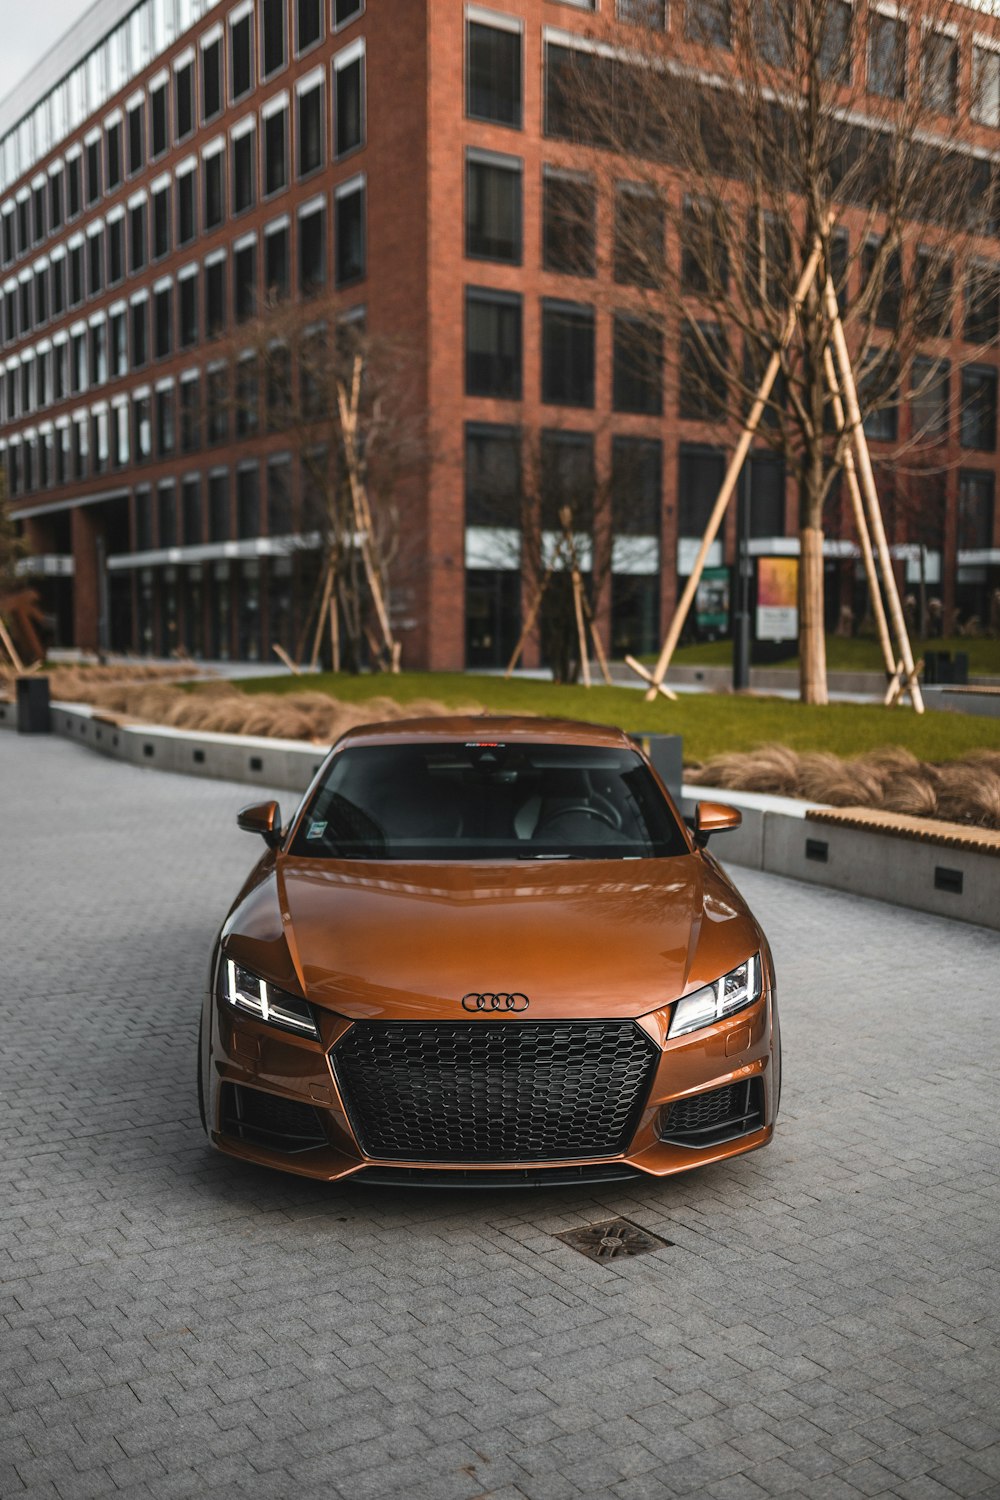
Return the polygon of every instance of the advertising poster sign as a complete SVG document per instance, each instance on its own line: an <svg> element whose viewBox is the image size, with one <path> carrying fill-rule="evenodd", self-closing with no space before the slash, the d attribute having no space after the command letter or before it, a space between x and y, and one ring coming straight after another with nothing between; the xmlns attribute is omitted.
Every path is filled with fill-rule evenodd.
<svg viewBox="0 0 1000 1500"><path fill-rule="evenodd" d="M798 638L798 580L799 560L794 557L760 557L757 564L756 637L762 641L792 641Z"/></svg>
<svg viewBox="0 0 1000 1500"><path fill-rule="evenodd" d="M705 568L700 580L695 597L695 608L696 622L699 635L715 638L728 632L730 608L730 569L723 567Z"/></svg>

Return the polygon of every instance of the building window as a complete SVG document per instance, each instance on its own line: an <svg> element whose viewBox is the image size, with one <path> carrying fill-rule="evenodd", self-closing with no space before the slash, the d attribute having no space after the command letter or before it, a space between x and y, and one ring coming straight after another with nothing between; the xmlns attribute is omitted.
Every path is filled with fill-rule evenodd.
<svg viewBox="0 0 1000 1500"><path fill-rule="evenodd" d="M844 85L849 84L852 76L852 34L854 11L852 0L828 0L823 15L818 59L820 76L827 81Z"/></svg>
<svg viewBox="0 0 1000 1500"><path fill-rule="evenodd" d="M997 406L997 370L982 366L965 366L961 374L961 400L960 441L963 448L992 452L996 450Z"/></svg>
<svg viewBox="0 0 1000 1500"><path fill-rule="evenodd" d="M140 99L129 107L127 111L128 139L128 175L133 176L142 171L145 165L145 102Z"/></svg>
<svg viewBox="0 0 1000 1500"><path fill-rule="evenodd" d="M269 348L265 374L265 399L267 427L269 431L278 431L287 425L291 408L292 364L290 351L287 344L275 340Z"/></svg>
<svg viewBox="0 0 1000 1500"><path fill-rule="evenodd" d="M720 449L681 444L678 467L678 544L677 569L680 576L687 576L703 536L723 480L726 466L724 452ZM708 566L720 566L723 560L722 543L717 539L708 555Z"/></svg>
<svg viewBox="0 0 1000 1500"><path fill-rule="evenodd" d="M133 369L141 368L149 362L149 335L148 322L149 316L148 299L144 296L132 303L130 308L131 364Z"/></svg>
<svg viewBox="0 0 1000 1500"><path fill-rule="evenodd" d="M169 357L173 350L172 323L173 294L171 285L167 284L155 289L153 299L154 347L154 357L158 360Z"/></svg>
<svg viewBox="0 0 1000 1500"><path fill-rule="evenodd" d="M71 334L70 343L70 371L71 389L74 394L79 394L86 390L87 373L86 368L86 338L84 332L78 330ZM22 410L26 410L24 402L22 400Z"/></svg>
<svg viewBox="0 0 1000 1500"><path fill-rule="evenodd" d="M973 49L973 69L971 110L973 118L980 123L995 128L1000 127L1000 50L991 47L976 45Z"/></svg>
<svg viewBox="0 0 1000 1500"><path fill-rule="evenodd" d="M205 288L205 330L208 337L215 337L224 331L226 325L225 258L221 256L205 264L204 284Z"/></svg>
<svg viewBox="0 0 1000 1500"><path fill-rule="evenodd" d="M104 236L103 229L98 229L88 235L87 245L88 259L88 295L93 298L102 291L104 283Z"/></svg>
<svg viewBox="0 0 1000 1500"><path fill-rule="evenodd" d="M209 43L203 42L201 46L201 98L202 120L205 124L221 113L223 101L222 70L222 38L220 30Z"/></svg>
<svg viewBox="0 0 1000 1500"><path fill-rule="evenodd" d="M731 47L732 39L732 24L730 0L685 0L685 34L688 40L707 46Z"/></svg>
<svg viewBox="0 0 1000 1500"><path fill-rule="evenodd" d="M174 110L175 140L179 142L191 134L194 128L194 99L193 60L189 59L180 65L175 65L174 74Z"/></svg>
<svg viewBox="0 0 1000 1500"><path fill-rule="evenodd" d="M46 271L42 269L35 272L34 277L35 299L35 318L36 326L41 327L48 319L48 280Z"/></svg>
<svg viewBox="0 0 1000 1500"><path fill-rule="evenodd" d="M295 0L296 36L296 51L300 55L314 46L322 39L323 23L323 0Z"/></svg>
<svg viewBox="0 0 1000 1500"><path fill-rule="evenodd" d="M542 260L545 269L571 275L592 276L596 268L596 191L593 181L582 174L560 171L547 167L543 169Z"/></svg>
<svg viewBox="0 0 1000 1500"><path fill-rule="evenodd" d="M592 407L594 403L595 337L594 309L584 304L542 299L542 401L547 404Z"/></svg>
<svg viewBox="0 0 1000 1500"><path fill-rule="evenodd" d="M522 165L520 159L469 149L466 155L465 253L468 257L520 264L522 256Z"/></svg>
<svg viewBox="0 0 1000 1500"><path fill-rule="evenodd" d="M1000 267L982 263L974 263L968 272L965 285L965 313L963 327L963 338L974 343L987 343L995 341L1000 333Z"/></svg>
<svg viewBox="0 0 1000 1500"><path fill-rule="evenodd" d="M297 174L300 179L323 167L324 154L323 78L321 73L312 85L304 88L298 87L296 95L297 123Z"/></svg>
<svg viewBox="0 0 1000 1500"><path fill-rule="evenodd" d="M466 395L520 400L522 388L522 298L515 294L470 287L466 291Z"/></svg>
<svg viewBox="0 0 1000 1500"><path fill-rule="evenodd" d="M666 29L666 0L617 0L617 14L619 20L630 24L646 26L655 29Z"/></svg>
<svg viewBox="0 0 1000 1500"><path fill-rule="evenodd" d="M504 425L468 423L465 429L465 526L519 528L522 522L522 495L520 437L518 429Z"/></svg>
<svg viewBox="0 0 1000 1500"><path fill-rule="evenodd" d="M162 259L170 253L171 247L170 195L169 182L152 193L152 216L153 256L154 260Z"/></svg>
<svg viewBox="0 0 1000 1500"><path fill-rule="evenodd" d="M269 300L279 300L288 296L290 288L289 247L289 228L286 220L265 229L264 238L264 259L265 293Z"/></svg>
<svg viewBox="0 0 1000 1500"><path fill-rule="evenodd" d="M181 377L180 390L180 441L181 451L185 453L196 451L200 445L201 410L200 405L200 379L197 373Z"/></svg>
<svg viewBox="0 0 1000 1500"><path fill-rule="evenodd" d="M687 196L684 201L681 228L681 281L683 290L697 295L706 295L728 288L729 268L725 228L717 207L708 201Z"/></svg>
<svg viewBox="0 0 1000 1500"><path fill-rule="evenodd" d="M930 442L947 440L949 421L950 365L948 361L918 357L913 360L911 382L911 410L914 439Z"/></svg>
<svg viewBox="0 0 1000 1500"><path fill-rule="evenodd" d="M128 372L128 346L126 316L124 304L111 312L109 316L109 348L112 378L123 378Z"/></svg>
<svg viewBox="0 0 1000 1500"><path fill-rule="evenodd" d="M168 110L166 81L150 89L151 135L151 158L156 159L166 151L168 143Z"/></svg>
<svg viewBox="0 0 1000 1500"><path fill-rule="evenodd" d="M365 179L353 179L335 190L336 284L342 286L363 278L366 270L365 196Z"/></svg>
<svg viewBox="0 0 1000 1500"><path fill-rule="evenodd" d="M906 42L906 23L904 19L881 13L873 9L869 13L869 88L874 94L893 99L901 99L905 96L907 55Z"/></svg>
<svg viewBox="0 0 1000 1500"><path fill-rule="evenodd" d="M665 222L664 209L657 195L640 184L617 183L615 191L613 264L614 279L618 284L651 287L659 285L663 275Z"/></svg>
<svg viewBox="0 0 1000 1500"><path fill-rule="evenodd" d="M167 457L174 453L176 446L175 411L175 390L171 383L157 388L156 397L157 452L159 457Z"/></svg>
<svg viewBox="0 0 1000 1500"><path fill-rule="evenodd" d="M79 215L82 209L81 157L78 155L67 160L66 166L67 182L67 218L72 219Z"/></svg>
<svg viewBox="0 0 1000 1500"><path fill-rule="evenodd" d="M125 272L125 217L119 213L114 219L109 219L107 226L108 252L108 285L115 285L123 279Z"/></svg>
<svg viewBox="0 0 1000 1500"><path fill-rule="evenodd" d="M522 94L521 63L522 41L520 27L504 29L469 20L467 24L466 45L466 112L469 117L518 128L522 121Z"/></svg>
<svg viewBox="0 0 1000 1500"><path fill-rule="evenodd" d="M262 75L265 79L284 67L287 60L287 48L285 24L286 0L259 0L259 9L262 39L261 44L261 67Z"/></svg>
<svg viewBox="0 0 1000 1500"><path fill-rule="evenodd" d="M264 196L270 196L287 187L288 177L287 151L288 147L288 110L286 104L273 109L264 117L263 126L264 170Z"/></svg>
<svg viewBox="0 0 1000 1500"><path fill-rule="evenodd" d="M136 550L142 553L153 549L152 502L151 493L147 486L135 492L135 526Z"/></svg>
<svg viewBox="0 0 1000 1500"><path fill-rule="evenodd" d="M298 222L299 261L299 289L303 295L308 296L316 292L324 285L326 278L325 237L326 207L324 200L313 207L300 210Z"/></svg>
<svg viewBox="0 0 1000 1500"><path fill-rule="evenodd" d="M93 139L86 144L86 206L91 207L97 202L101 194L101 167L100 144L99 139Z"/></svg>
<svg viewBox="0 0 1000 1500"><path fill-rule="evenodd" d="M177 236L178 246L186 245L195 238L197 225L196 216L195 171L192 169L176 178Z"/></svg>
<svg viewBox="0 0 1000 1500"><path fill-rule="evenodd" d="M128 211L129 227L129 265L130 273L134 274L145 266L147 258L147 221L148 213L146 200L144 199L131 205Z"/></svg>
<svg viewBox="0 0 1000 1500"><path fill-rule="evenodd" d="M915 256L913 277L914 299L912 314L914 325L920 336L934 338L950 336L952 325L951 313L954 289L953 267L948 257L937 249L919 247Z"/></svg>
<svg viewBox="0 0 1000 1500"><path fill-rule="evenodd" d="M984 550L993 547L995 476L989 472L961 471L959 477L958 546L960 550Z"/></svg>
<svg viewBox="0 0 1000 1500"><path fill-rule="evenodd" d="M231 101L235 102L250 92L253 86L253 45L252 36L253 12L251 10L229 23L230 77Z"/></svg>
<svg viewBox="0 0 1000 1500"><path fill-rule="evenodd" d="M333 59L334 91L334 149L336 158L340 158L363 146L365 142L365 47L362 39Z"/></svg>
<svg viewBox="0 0 1000 1500"><path fill-rule="evenodd" d="M925 107L938 113L954 115L957 107L959 53L957 37L943 32L931 31L924 36L922 62L922 94Z"/></svg>
<svg viewBox="0 0 1000 1500"><path fill-rule="evenodd" d="M364 0L333 0L335 29L340 29L362 13L364 9Z"/></svg>
<svg viewBox="0 0 1000 1500"><path fill-rule="evenodd" d="M611 481L612 525L615 535L659 537L661 529L662 445L658 440L615 435L612 441L612 474Z"/></svg>
<svg viewBox="0 0 1000 1500"><path fill-rule="evenodd" d="M592 527L595 484L593 437L588 433L548 430L542 432L540 448L540 517L543 529L553 531L561 528L560 510L567 506L571 509L574 529L578 531L590 531Z"/></svg>
<svg viewBox="0 0 1000 1500"><path fill-rule="evenodd" d="M198 281L196 272L178 277L179 325L179 348L190 348L198 342Z"/></svg>
<svg viewBox="0 0 1000 1500"><path fill-rule="evenodd" d="M123 177L122 126L120 119L105 127L105 160L107 191L112 192L122 183Z"/></svg>
<svg viewBox="0 0 1000 1500"><path fill-rule="evenodd" d="M89 360L89 379L91 387L105 383L108 377L107 358L107 332L105 320L102 318L90 325L89 334L90 355Z"/></svg>
<svg viewBox="0 0 1000 1500"><path fill-rule="evenodd" d="M293 533L291 458L287 453L270 458L267 465L267 533L272 536L285 536Z"/></svg>
<svg viewBox="0 0 1000 1500"><path fill-rule="evenodd" d="M234 215L242 213L253 207L255 203L255 154L256 132L255 127L252 123L232 139L231 147L232 161L232 205Z"/></svg>
<svg viewBox="0 0 1000 1500"><path fill-rule="evenodd" d="M896 442L898 435L898 361L894 355L883 349L875 349L870 351L863 364L858 384L859 400L863 412L867 410L864 425L865 434L871 441Z"/></svg>
<svg viewBox="0 0 1000 1500"><path fill-rule="evenodd" d="M92 412L92 441L91 445L92 461L92 473L101 474L108 472L110 457L110 432L109 411L105 405Z"/></svg>
<svg viewBox="0 0 1000 1500"><path fill-rule="evenodd" d="M214 541L224 541L231 539L231 526L229 480L228 472L224 470L216 470L210 474L208 483L210 539Z"/></svg>
<svg viewBox="0 0 1000 1500"><path fill-rule="evenodd" d="M895 329L898 325L902 299L903 287L900 251L896 249L885 255L882 249L882 241L872 236L865 243L862 253L862 290L866 288L876 274L876 268L880 266L879 274L881 278L876 301L869 311L877 327Z"/></svg>
<svg viewBox="0 0 1000 1500"><path fill-rule="evenodd" d="M63 224L63 170L52 171L49 177L49 221L52 232L57 231Z"/></svg>
<svg viewBox="0 0 1000 1500"><path fill-rule="evenodd" d="M238 470L236 483L237 499L237 533L240 538L248 538L260 535L260 515L259 470L257 464L241 466Z"/></svg>
<svg viewBox="0 0 1000 1500"><path fill-rule="evenodd" d="M252 435L257 432L259 424L259 375L257 358L253 353L241 356L236 368L235 387L235 429L237 437L244 437Z"/></svg>
<svg viewBox="0 0 1000 1500"><path fill-rule="evenodd" d="M722 328L715 322L695 322L685 321L681 334L679 412L681 418L689 420L714 421L721 420L725 413L727 394L727 381L725 372L729 362L727 342Z"/></svg>
<svg viewBox="0 0 1000 1500"><path fill-rule="evenodd" d="M204 539L200 476L196 475L184 476L181 487L182 531L183 545L199 545Z"/></svg>
<svg viewBox="0 0 1000 1500"><path fill-rule="evenodd" d="M224 153L223 149L215 149L209 154L203 154L202 165L203 189L203 231L208 232L222 224L224 214L224 194L223 173Z"/></svg>
<svg viewBox="0 0 1000 1500"><path fill-rule="evenodd" d="M639 318L616 312L614 317L613 340L613 406L616 411L659 416L662 412L662 374L663 352L662 333L659 328Z"/></svg>
<svg viewBox="0 0 1000 1500"><path fill-rule="evenodd" d="M89 468L89 435L87 418L85 414L77 414L73 419L72 425L73 433L73 474L75 479L83 479L87 477Z"/></svg>
<svg viewBox="0 0 1000 1500"><path fill-rule="evenodd" d="M256 314L257 247L255 238L234 247L233 253L233 295L234 317L237 322L247 321Z"/></svg>
<svg viewBox="0 0 1000 1500"><path fill-rule="evenodd" d="M226 441L229 429L228 416L228 391L227 372L225 366L215 366L208 369L206 383L206 432L208 442L213 445Z"/></svg>

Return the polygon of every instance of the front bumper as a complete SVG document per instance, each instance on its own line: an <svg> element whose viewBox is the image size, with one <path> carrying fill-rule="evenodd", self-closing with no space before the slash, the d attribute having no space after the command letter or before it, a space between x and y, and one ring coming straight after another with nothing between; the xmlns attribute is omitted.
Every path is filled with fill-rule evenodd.
<svg viewBox="0 0 1000 1500"><path fill-rule="evenodd" d="M320 1014L322 1041L317 1043L233 1014L213 996L207 998L201 1067L209 1135L215 1147L238 1158L326 1181L356 1178L360 1183L507 1186L579 1182L612 1182L640 1175L662 1177L760 1148L772 1138L779 1089L780 1051L776 1005L769 987L752 1008L700 1031L668 1041L669 1009L636 1019L650 1047L649 1075L618 1149L603 1153L436 1160L424 1153L408 1160L404 1152L381 1156L362 1147L356 1120L336 1080L336 1047L355 1022L328 1012ZM484 1019L476 1027L519 1025L515 1018ZM594 1026L589 1017L571 1025Z"/></svg>

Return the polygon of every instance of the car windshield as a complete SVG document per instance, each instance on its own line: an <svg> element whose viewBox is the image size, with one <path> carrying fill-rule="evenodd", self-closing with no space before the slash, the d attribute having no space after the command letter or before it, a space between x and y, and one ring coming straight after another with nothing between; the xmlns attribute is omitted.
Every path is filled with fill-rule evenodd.
<svg viewBox="0 0 1000 1500"><path fill-rule="evenodd" d="M681 855L690 852L674 813L640 755L630 749L555 743L430 742L350 747L335 755L299 823L290 853L329 859L476 861L481 860L636 859Z"/></svg>

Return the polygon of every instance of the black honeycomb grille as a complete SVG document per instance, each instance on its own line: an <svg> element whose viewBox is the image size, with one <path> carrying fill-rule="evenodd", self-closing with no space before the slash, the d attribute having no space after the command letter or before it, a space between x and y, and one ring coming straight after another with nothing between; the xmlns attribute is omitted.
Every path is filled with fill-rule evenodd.
<svg viewBox="0 0 1000 1500"><path fill-rule="evenodd" d="M698 1094L676 1102L666 1111L661 1127L661 1139L679 1144L706 1146L759 1128L763 1123L763 1095L760 1080L754 1079Z"/></svg>
<svg viewBox="0 0 1000 1500"><path fill-rule="evenodd" d="M565 1022L477 1021L448 1023L356 1023L331 1052L335 1076L358 1140L367 1155L385 1160L486 1162L570 1159L620 1154L628 1144L647 1093L658 1049L633 1021Z"/></svg>

